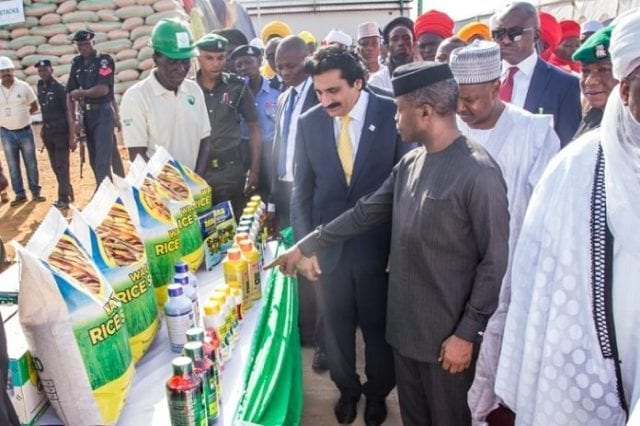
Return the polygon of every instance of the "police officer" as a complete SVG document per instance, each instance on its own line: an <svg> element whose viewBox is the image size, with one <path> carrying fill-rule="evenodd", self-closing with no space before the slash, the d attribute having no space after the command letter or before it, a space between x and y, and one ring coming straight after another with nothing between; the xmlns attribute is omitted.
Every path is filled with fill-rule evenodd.
<svg viewBox="0 0 640 426"><path fill-rule="evenodd" d="M37 95L41 110L43 123L41 132L41 136L49 157L50 162L58 183L58 196L53 205L60 209L68 209L69 202L73 201L73 192L70 182L69 160L70 148L75 150L76 146L75 141L69 142L69 127L67 119L66 89L53 77L51 64L50 60L41 60L35 64L40 78L37 84Z"/></svg>
<svg viewBox="0 0 640 426"><path fill-rule="evenodd" d="M260 129L253 95L243 79L237 75L225 72L227 40L218 34L207 34L195 43L200 52L198 58L200 69L197 74L197 81L203 91L211 125L213 130L205 149L200 153L206 160L205 180L213 187L214 203L230 200L237 217L241 212L245 201L244 196L256 192L259 180L260 164ZM249 129L250 167L246 178L247 171L243 166L241 148L241 118L245 121ZM198 158L199 165L203 158Z"/></svg>
<svg viewBox="0 0 640 426"><path fill-rule="evenodd" d="M74 35L73 39L80 54L73 59L67 85L70 128L75 136L80 132L80 125L84 125L87 138L87 146L89 153L89 161L98 186L107 177L111 177L111 169L113 148L114 114L111 103L113 96L115 66L113 59L110 55L97 52L93 45L94 32L81 30ZM79 101L78 105L83 109L84 123L75 123L75 105L74 101Z"/></svg>

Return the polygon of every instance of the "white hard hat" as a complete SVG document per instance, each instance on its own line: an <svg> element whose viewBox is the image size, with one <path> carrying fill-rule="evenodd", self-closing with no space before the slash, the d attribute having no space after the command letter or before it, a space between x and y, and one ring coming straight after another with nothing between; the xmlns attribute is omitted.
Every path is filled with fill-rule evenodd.
<svg viewBox="0 0 640 426"><path fill-rule="evenodd" d="M12 61L8 57L4 56L0 56L0 70L14 69L14 65Z"/></svg>

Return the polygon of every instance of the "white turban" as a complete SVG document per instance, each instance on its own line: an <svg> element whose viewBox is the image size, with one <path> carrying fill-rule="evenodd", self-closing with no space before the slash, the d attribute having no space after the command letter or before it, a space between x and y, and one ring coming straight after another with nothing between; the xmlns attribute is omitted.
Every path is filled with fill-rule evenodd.
<svg viewBox="0 0 640 426"><path fill-rule="evenodd" d="M637 41L640 36L640 11L635 11L622 17L616 24L612 32L609 49L612 62L612 71L615 78L619 80L626 77L640 65L640 43Z"/></svg>

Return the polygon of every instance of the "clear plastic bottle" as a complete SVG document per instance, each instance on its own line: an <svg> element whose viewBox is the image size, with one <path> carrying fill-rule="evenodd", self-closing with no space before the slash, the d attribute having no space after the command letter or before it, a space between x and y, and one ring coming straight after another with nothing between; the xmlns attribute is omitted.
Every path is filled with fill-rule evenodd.
<svg viewBox="0 0 640 426"><path fill-rule="evenodd" d="M194 372L192 360L188 357L177 357L172 361L173 375L166 383L166 392L169 409L170 419L172 426L207 426L207 418L204 394L204 385L201 379Z"/></svg>
<svg viewBox="0 0 640 426"><path fill-rule="evenodd" d="M191 301L192 305L192 309L193 315L191 327L195 327L201 324L200 320L201 320L199 313L200 309L199 304L198 294L193 289L186 276L174 276L174 284L178 284L182 286L183 290L183 294Z"/></svg>
<svg viewBox="0 0 640 426"><path fill-rule="evenodd" d="M199 376L203 383L204 391L204 396L208 425L213 425L217 424L220 414L220 406L218 396L218 392L217 375L215 369L215 365L205 356L202 342L192 342L185 343L184 350L184 355L190 358L193 362L193 370Z"/></svg>
<svg viewBox="0 0 640 426"><path fill-rule="evenodd" d="M185 332L192 327L193 321L193 312L192 303L190 299L184 295L182 284L172 284L168 286L168 293L169 297L164 306L165 316L167 324L167 328L172 352L181 353L183 346L186 342Z"/></svg>

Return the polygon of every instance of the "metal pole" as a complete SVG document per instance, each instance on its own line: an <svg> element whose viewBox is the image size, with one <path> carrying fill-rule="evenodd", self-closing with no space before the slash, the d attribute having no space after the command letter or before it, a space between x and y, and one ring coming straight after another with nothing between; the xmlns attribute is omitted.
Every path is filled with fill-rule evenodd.
<svg viewBox="0 0 640 426"><path fill-rule="evenodd" d="M261 15L260 0L256 0L257 12L257 27L258 29L257 32L259 36L261 29L262 31L261 19Z"/></svg>

